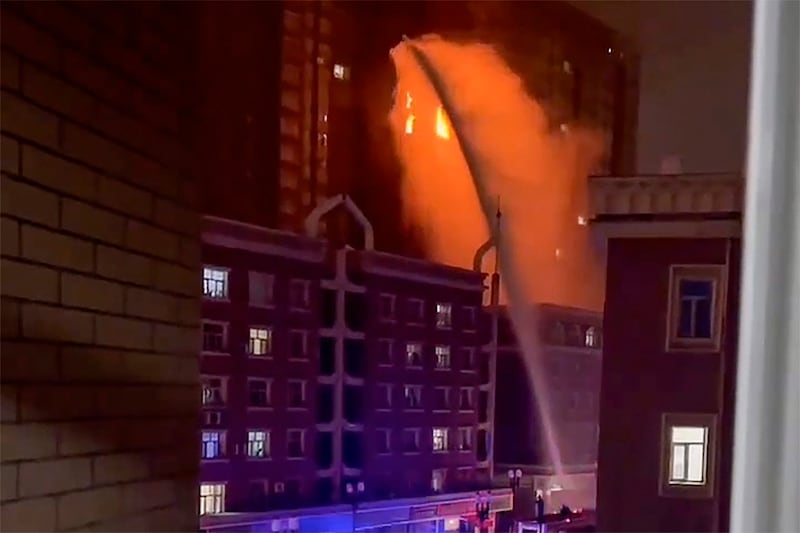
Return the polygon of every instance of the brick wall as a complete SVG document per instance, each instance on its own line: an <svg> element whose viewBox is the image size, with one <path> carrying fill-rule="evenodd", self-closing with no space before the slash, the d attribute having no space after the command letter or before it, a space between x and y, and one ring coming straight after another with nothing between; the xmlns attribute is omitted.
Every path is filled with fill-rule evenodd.
<svg viewBox="0 0 800 533"><path fill-rule="evenodd" d="M0 531L124 530L197 530L198 406L199 226L194 185L189 179L187 150L184 146L186 114L182 106L187 48L181 38L183 3L3 3L0 116L2 167L2 235L2 306L1 393L2 398Z"/></svg>

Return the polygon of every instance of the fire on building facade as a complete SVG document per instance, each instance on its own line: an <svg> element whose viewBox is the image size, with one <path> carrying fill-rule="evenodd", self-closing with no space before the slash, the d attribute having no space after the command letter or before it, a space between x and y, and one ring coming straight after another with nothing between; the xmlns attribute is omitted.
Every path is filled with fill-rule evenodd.
<svg viewBox="0 0 800 533"><path fill-rule="evenodd" d="M493 393L489 356L484 350L488 333L482 307L484 274L373 251L371 228L367 226L365 250L333 249L325 240L206 217L203 235L204 278L202 379L203 405L201 512L244 511L346 501L356 490L359 498L375 499L468 490L489 485L491 468L491 420L488 399ZM340 203L364 220L349 198L341 197L327 207ZM313 228L321 219L311 215Z"/></svg>
<svg viewBox="0 0 800 533"><path fill-rule="evenodd" d="M498 337L497 380L504 385L496 390L496 485L508 485L507 471L522 472L516 502L532 516L536 494L540 492L545 502L545 512L557 512L563 504L576 508L594 508L597 459L600 383L603 329L601 313L549 304L535 305L533 314L540 341L539 353L524 355L519 349L510 320L505 314L500 316ZM553 443L558 451L558 457L553 457L549 448L548 431L552 431ZM533 390L532 373L539 373L542 390ZM542 419L542 410L549 414L549 423Z"/></svg>
<svg viewBox="0 0 800 533"><path fill-rule="evenodd" d="M604 531L727 531L730 496L741 250L741 198L743 181L739 175L689 175L594 178L591 183L593 231L607 240L608 253L600 423L601 433L598 472L598 529Z"/></svg>

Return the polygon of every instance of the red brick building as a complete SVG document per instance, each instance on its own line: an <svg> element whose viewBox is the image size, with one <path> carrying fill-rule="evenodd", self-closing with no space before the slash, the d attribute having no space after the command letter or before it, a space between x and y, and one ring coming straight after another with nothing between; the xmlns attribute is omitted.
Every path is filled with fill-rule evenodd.
<svg viewBox="0 0 800 533"><path fill-rule="evenodd" d="M256 510L347 499L346 486L362 484L367 499L469 489L489 482L491 452L488 401L491 390L488 360L482 351L487 332L481 306L484 287L481 273L433 264L374 251L368 225L366 250L334 249L324 240L207 217L203 229L204 254L203 353L202 357L203 407L201 512ZM346 208L361 215L348 198Z"/></svg>
<svg viewBox="0 0 800 533"><path fill-rule="evenodd" d="M598 529L604 531L726 531L728 526L731 477L732 439L738 327L739 277L741 254L740 222L742 181L738 175L690 175L592 179L593 229L608 242L608 263L604 331L598 482Z"/></svg>

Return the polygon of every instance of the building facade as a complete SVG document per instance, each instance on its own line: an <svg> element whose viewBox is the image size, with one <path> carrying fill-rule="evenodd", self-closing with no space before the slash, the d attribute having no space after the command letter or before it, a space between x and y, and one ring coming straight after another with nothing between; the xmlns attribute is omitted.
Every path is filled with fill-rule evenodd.
<svg viewBox="0 0 800 533"><path fill-rule="evenodd" d="M533 499L539 491L545 499L545 512L557 512L563 503L574 508L594 508L597 458L602 342L603 332L601 315L595 312L547 304L537 304L531 316L532 327L537 328L540 344L539 353L526 356L520 351L510 319L505 313L501 315L498 332L497 380L504 385L496 391L496 485L509 484L508 471L520 470L523 476L518 497L521 508L532 510ZM535 384L543 390L534 390L534 375L540 376ZM552 453L552 448L557 449L557 456Z"/></svg>
<svg viewBox="0 0 800 533"><path fill-rule="evenodd" d="M598 529L605 531L726 531L728 526L737 345L741 240L740 218L743 180L737 175L691 175L593 179L591 186L594 231L607 240L608 256L603 358L598 483Z"/></svg>
<svg viewBox="0 0 800 533"><path fill-rule="evenodd" d="M491 462L491 426L487 403L492 388L485 317L482 311L483 274L382 253L372 249L373 236L368 226L366 250L335 249L325 240L261 228L207 216L203 232L204 252L203 354L201 360L203 408L201 512L241 511L338 502L353 497L369 499L422 495L489 485ZM349 199L341 198L319 209L344 208L361 215ZM321 217L312 214L311 227L317 228Z"/></svg>

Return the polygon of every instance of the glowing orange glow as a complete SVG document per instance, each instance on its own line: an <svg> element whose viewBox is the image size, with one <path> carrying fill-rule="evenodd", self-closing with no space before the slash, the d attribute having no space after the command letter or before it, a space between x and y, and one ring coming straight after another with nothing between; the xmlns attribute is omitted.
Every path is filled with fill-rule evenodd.
<svg viewBox="0 0 800 533"><path fill-rule="evenodd" d="M551 121L540 104L529 97L520 78L508 68L492 47L480 44L453 44L434 36L414 41L430 60L446 84L456 117L447 115L435 91L408 50L402 43L392 51L398 82L396 101L390 118L396 150L403 168L402 196L404 218L409 225L421 231L429 257L442 263L471 268L474 252L489 236L487 221L481 209L474 184L458 142L440 142L451 137L454 121L464 125L457 137L476 149L476 156L487 177L487 195L500 198L503 225L518 271L527 273L525 295L529 300L602 310L604 285L604 253L594 245L586 225L587 177L603 154L602 135L577 124L570 124L566 135ZM426 124L417 126L407 107L408 96L413 94L413 114Z"/></svg>
<svg viewBox="0 0 800 533"><path fill-rule="evenodd" d="M415 116L412 114L406 118L405 125L405 133L408 134L412 134L414 131L414 126Z"/></svg>
<svg viewBox="0 0 800 533"><path fill-rule="evenodd" d="M450 129L448 123L447 118L442 106L438 106L436 112L436 122L435 127L436 135L441 138L446 139L450 139Z"/></svg>
<svg viewBox="0 0 800 533"><path fill-rule="evenodd" d="M405 105L406 109L411 109L413 102L413 97L412 97L410 92L406 92L406 101Z"/></svg>

